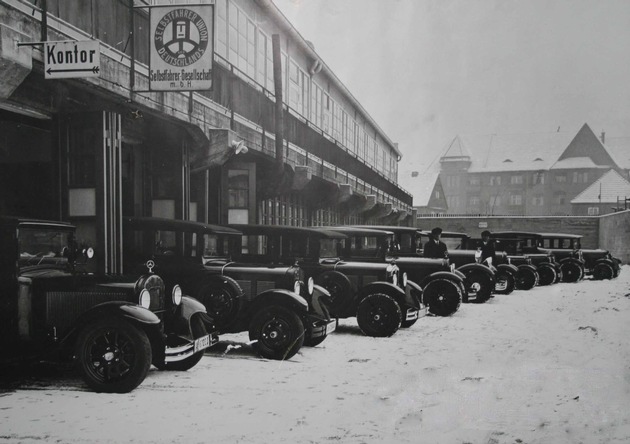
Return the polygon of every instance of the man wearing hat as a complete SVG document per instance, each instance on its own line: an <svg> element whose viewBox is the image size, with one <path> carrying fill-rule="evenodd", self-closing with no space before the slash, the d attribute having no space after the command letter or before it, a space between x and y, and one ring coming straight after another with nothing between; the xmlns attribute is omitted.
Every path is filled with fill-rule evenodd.
<svg viewBox="0 0 630 444"><path fill-rule="evenodd" d="M491 232L486 230L481 233L482 240L479 246L481 253L481 261L483 264L485 260L488 265L492 265L496 255L495 250L494 241L490 239Z"/></svg>
<svg viewBox="0 0 630 444"><path fill-rule="evenodd" d="M424 257L431 258L438 258L442 259L448 257L448 249L445 243L440 240L442 229L438 227L432 229L431 234L431 239L425 243L423 253Z"/></svg>

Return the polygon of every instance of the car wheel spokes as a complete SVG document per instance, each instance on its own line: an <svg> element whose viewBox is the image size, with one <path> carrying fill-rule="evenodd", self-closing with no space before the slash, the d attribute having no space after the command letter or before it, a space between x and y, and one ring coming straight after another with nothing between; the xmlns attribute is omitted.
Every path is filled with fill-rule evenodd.
<svg viewBox="0 0 630 444"><path fill-rule="evenodd" d="M95 378L101 382L106 382L115 380L124 376L131 368L130 362L133 362L135 355L133 351L133 347L128 338L114 331L108 330L99 335L94 338L90 347L91 365L89 370Z"/></svg>

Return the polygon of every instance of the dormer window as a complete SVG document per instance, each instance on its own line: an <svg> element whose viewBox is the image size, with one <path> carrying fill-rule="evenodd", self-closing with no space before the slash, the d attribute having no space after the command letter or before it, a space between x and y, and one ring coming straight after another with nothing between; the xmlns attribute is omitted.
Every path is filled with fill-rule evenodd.
<svg viewBox="0 0 630 444"><path fill-rule="evenodd" d="M543 159L539 157L538 156L535 160L534 158L534 161L542 161Z"/></svg>
<svg viewBox="0 0 630 444"><path fill-rule="evenodd" d="M505 163L509 163L507 162L511 163L513 161L510 159L506 159L502 162Z"/></svg>

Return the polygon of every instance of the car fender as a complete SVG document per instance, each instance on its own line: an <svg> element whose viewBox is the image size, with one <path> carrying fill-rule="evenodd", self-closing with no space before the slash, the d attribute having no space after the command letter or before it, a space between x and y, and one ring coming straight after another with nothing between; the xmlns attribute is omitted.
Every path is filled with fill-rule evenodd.
<svg viewBox="0 0 630 444"><path fill-rule="evenodd" d="M494 272L489 268L483 265L476 263L469 263L471 264L466 264L456 269L466 275L466 274L472 271L480 271L488 276L494 280Z"/></svg>
<svg viewBox="0 0 630 444"><path fill-rule="evenodd" d="M534 265L528 264L522 264L517 267L520 270L524 269L528 269L532 271L537 273L537 269Z"/></svg>
<svg viewBox="0 0 630 444"><path fill-rule="evenodd" d="M596 265L600 263L604 263L610 265L614 270L615 265L611 259L606 258L602 258L595 261L595 265Z"/></svg>
<svg viewBox="0 0 630 444"><path fill-rule="evenodd" d="M389 282L381 281L375 281L377 282L372 282L362 287L358 293L357 303L359 303L366 297L371 294L382 293L394 298L401 308L402 311L407 305L405 291Z"/></svg>
<svg viewBox="0 0 630 444"><path fill-rule="evenodd" d="M272 305L280 305L296 312L300 315L308 313L308 302L301 296L291 291L283 289L274 289L270 290L267 290L257 295L252 302L250 308L250 312L252 313L256 312L265 306Z"/></svg>
<svg viewBox="0 0 630 444"><path fill-rule="evenodd" d="M421 288L425 288L428 283L434 280L441 278L450 280L456 282L458 286L464 287L464 279L457 274L445 271L440 271L431 274L424 279L420 284Z"/></svg>
<svg viewBox="0 0 630 444"><path fill-rule="evenodd" d="M211 329L214 329L213 320L207 315L207 311L204 305L194 298L187 296L183 296L180 304L178 305L173 313L165 319L166 328L164 329L168 332L185 336L191 336L192 333L190 325L192 317L200 312L202 321Z"/></svg>
<svg viewBox="0 0 630 444"><path fill-rule="evenodd" d="M200 291L203 287L207 285L228 286L237 294L239 298L243 298L243 291L239 284L231 277L214 273L205 273L199 281L194 287L194 292L185 291L194 297L196 293Z"/></svg>
<svg viewBox="0 0 630 444"><path fill-rule="evenodd" d="M149 337L153 348L163 348L163 341L160 330L160 326L161 320L156 314L147 309L132 303L120 301L113 301L96 305L81 315L76 321L70 330L60 341L61 344L66 344L73 343L79 333L85 326L98 320L110 317L113 318L121 318L130 322L145 331Z"/></svg>
<svg viewBox="0 0 630 444"><path fill-rule="evenodd" d="M514 265L510 264L500 264L496 266L499 271L505 271L514 275L518 272L518 268Z"/></svg>
<svg viewBox="0 0 630 444"><path fill-rule="evenodd" d="M412 307L421 308L416 305L423 300L423 291L421 286L414 281L408 280L405 289L405 293L406 299L408 306Z"/></svg>
<svg viewBox="0 0 630 444"><path fill-rule="evenodd" d="M572 257L566 257L568 258L564 258L559 261L560 265L564 265L566 263L574 263L581 267L582 268L584 268L584 262L579 260L579 259Z"/></svg>

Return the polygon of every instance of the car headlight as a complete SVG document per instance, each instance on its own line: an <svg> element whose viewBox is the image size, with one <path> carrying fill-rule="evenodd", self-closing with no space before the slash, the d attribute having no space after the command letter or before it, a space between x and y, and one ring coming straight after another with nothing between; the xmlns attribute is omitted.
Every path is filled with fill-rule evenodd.
<svg viewBox="0 0 630 444"><path fill-rule="evenodd" d="M392 276L392 282L394 286L398 286L398 275L399 274L395 273Z"/></svg>
<svg viewBox="0 0 630 444"><path fill-rule="evenodd" d="M507 263L510 264L511 264L511 259L509 256L507 259Z"/></svg>
<svg viewBox="0 0 630 444"><path fill-rule="evenodd" d="M177 306L181 304L182 298L182 291L180 286L176 284L173 288L172 293L172 301L175 306Z"/></svg>
<svg viewBox="0 0 630 444"><path fill-rule="evenodd" d="M150 292L146 289L142 289L140 293L139 300L139 305L148 310L151 304L151 296Z"/></svg>
<svg viewBox="0 0 630 444"><path fill-rule="evenodd" d="M407 274L405 271L402 275L402 286L405 287L407 286L408 278Z"/></svg>
<svg viewBox="0 0 630 444"><path fill-rule="evenodd" d="M312 277L309 277L307 281L307 287L309 295L312 295L314 291L314 281Z"/></svg>
<svg viewBox="0 0 630 444"><path fill-rule="evenodd" d="M450 266L449 267L451 272L454 272L455 270L455 264L450 264Z"/></svg>
<svg viewBox="0 0 630 444"><path fill-rule="evenodd" d="M294 292L299 295L301 292L301 285L300 281L295 281L294 284Z"/></svg>

